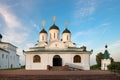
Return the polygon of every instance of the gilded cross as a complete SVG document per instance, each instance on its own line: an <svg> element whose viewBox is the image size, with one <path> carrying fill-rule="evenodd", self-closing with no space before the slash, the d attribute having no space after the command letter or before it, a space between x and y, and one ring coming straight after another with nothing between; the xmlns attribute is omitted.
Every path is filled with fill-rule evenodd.
<svg viewBox="0 0 120 80"><path fill-rule="evenodd" d="M43 19L42 24L43 29L45 25L45 21Z"/></svg>

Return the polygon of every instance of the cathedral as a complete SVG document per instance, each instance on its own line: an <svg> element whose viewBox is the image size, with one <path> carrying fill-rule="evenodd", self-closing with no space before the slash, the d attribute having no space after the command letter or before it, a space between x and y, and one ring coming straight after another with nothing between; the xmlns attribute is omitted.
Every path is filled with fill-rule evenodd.
<svg viewBox="0 0 120 80"><path fill-rule="evenodd" d="M77 47L75 43L71 41L71 32L67 27L63 30L62 34L62 38L60 38L60 29L55 23L55 21L52 26L51 25L49 29L47 32L44 28L40 31L39 36L39 42L36 43L34 47L30 47L29 50L25 51L23 51L25 55L26 69L27 70L47 70L49 69L48 66L55 67L59 66L63 67L61 66L66 66L66 64L69 68L74 69L86 70L90 70L90 56L92 52L92 49L91 51L87 51L86 47L85 46L79 47ZM45 25L43 21L42 26L44 26Z"/></svg>

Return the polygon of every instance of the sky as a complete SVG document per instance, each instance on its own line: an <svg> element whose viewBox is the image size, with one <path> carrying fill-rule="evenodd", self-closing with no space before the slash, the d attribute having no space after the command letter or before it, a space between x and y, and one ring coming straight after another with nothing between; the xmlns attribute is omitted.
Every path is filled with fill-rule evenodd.
<svg viewBox="0 0 120 80"><path fill-rule="evenodd" d="M2 41L7 42L9 42L18 47L17 52L20 56L20 62L22 65L25 64L25 58L22 52L22 51L34 46L37 42L39 39L39 32L41 31L42 27L41 23L44 19L45 23L45 29L48 31L50 27L53 23L52 17L56 15L56 20L55 24L60 28L60 37L62 33L62 31L66 28L65 24L65 21L68 21L68 28L71 32L72 33L71 40L77 44L77 47L86 46L87 46L87 50L89 51L93 49L93 52L90 57L90 63L91 65L96 64L96 59L95 61L96 55L100 52L104 52L105 48L104 47L107 43L108 47L108 50L110 54L110 56L114 58L115 61L120 61L120 0L0 0L0 32L3 36L3 37Z"/></svg>

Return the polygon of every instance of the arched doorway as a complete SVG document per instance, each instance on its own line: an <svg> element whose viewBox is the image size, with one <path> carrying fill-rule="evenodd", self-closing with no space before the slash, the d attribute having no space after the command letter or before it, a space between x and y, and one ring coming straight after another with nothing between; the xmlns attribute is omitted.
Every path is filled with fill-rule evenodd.
<svg viewBox="0 0 120 80"><path fill-rule="evenodd" d="M62 66L62 59L59 55L55 55L53 58L53 66Z"/></svg>

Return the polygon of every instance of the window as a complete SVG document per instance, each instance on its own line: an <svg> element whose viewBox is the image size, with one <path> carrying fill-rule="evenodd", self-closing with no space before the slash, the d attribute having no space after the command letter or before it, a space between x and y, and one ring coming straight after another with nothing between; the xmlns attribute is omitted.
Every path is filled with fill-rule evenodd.
<svg viewBox="0 0 120 80"><path fill-rule="evenodd" d="M55 38L55 32L54 34L54 40Z"/></svg>
<svg viewBox="0 0 120 80"><path fill-rule="evenodd" d="M6 60L8 57L8 55L6 55Z"/></svg>
<svg viewBox="0 0 120 80"><path fill-rule="evenodd" d="M76 63L80 63L81 61L81 57L79 55L75 55L77 56L74 56L74 61L72 62Z"/></svg>
<svg viewBox="0 0 120 80"><path fill-rule="evenodd" d="M44 40L44 35L42 35L42 40Z"/></svg>
<svg viewBox="0 0 120 80"><path fill-rule="evenodd" d="M59 34L57 32L57 37L59 40Z"/></svg>
<svg viewBox="0 0 120 80"><path fill-rule="evenodd" d="M68 34L67 36L67 41L68 39Z"/></svg>
<svg viewBox="0 0 120 80"><path fill-rule="evenodd" d="M41 59L39 55L35 55L33 58L33 62L36 63L41 62Z"/></svg>
<svg viewBox="0 0 120 80"><path fill-rule="evenodd" d="M4 58L4 54L2 54L2 58Z"/></svg>

